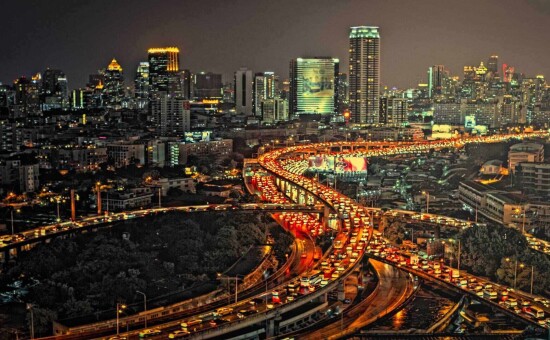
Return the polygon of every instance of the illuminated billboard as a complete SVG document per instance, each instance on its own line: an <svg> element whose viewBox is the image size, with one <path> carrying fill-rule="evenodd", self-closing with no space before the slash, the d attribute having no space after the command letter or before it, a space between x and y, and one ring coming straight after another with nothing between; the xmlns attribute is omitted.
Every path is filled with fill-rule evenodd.
<svg viewBox="0 0 550 340"><path fill-rule="evenodd" d="M316 156L310 156L308 160L309 170L316 172L332 172L337 174L350 173L366 173L367 171L368 160L364 157L340 156L339 157L323 155L318 155Z"/></svg>
<svg viewBox="0 0 550 340"><path fill-rule="evenodd" d="M195 131L193 132L185 132L184 136L185 140L185 143L189 143L206 142L210 141L211 133L213 132L209 131Z"/></svg>
<svg viewBox="0 0 550 340"><path fill-rule="evenodd" d="M292 109L294 114L300 114L304 113L315 114L333 114L336 108L335 103L337 92L336 88L337 84L337 76L339 68L339 63L338 59L332 58L298 58L293 60L292 75L293 78L292 95L295 99Z"/></svg>
<svg viewBox="0 0 550 340"><path fill-rule="evenodd" d="M334 156L320 155L316 156L310 156L308 162L309 160L309 168L311 171L324 172L332 172L334 169Z"/></svg>
<svg viewBox="0 0 550 340"><path fill-rule="evenodd" d="M351 157L339 156L335 161L335 173L362 172L366 172L368 163L367 158L363 157Z"/></svg>

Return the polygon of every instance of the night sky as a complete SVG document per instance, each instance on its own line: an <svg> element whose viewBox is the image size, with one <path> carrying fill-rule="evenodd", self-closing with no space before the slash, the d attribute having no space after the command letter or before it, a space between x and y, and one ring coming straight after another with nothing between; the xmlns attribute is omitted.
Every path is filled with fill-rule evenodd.
<svg viewBox="0 0 550 340"><path fill-rule="evenodd" d="M87 75L107 66L112 57L116 57L124 69L126 78L133 79L138 62L147 59L147 47L176 46L180 48L180 64L194 72L210 71L223 73L226 82L236 69L245 66L257 72L271 70L279 74L283 79L288 77L288 63L291 58L302 56L331 56L341 58L341 71L347 72L349 26L364 25L380 26L381 36L382 85L408 87L425 81L428 65L444 64L455 74L462 75L462 66L468 64L476 65L493 53L500 56L500 62L508 63L527 75L543 74L550 78L550 0L461 0L453 1L431 0L218 0L87 0L5 0L0 6L0 16L2 27L0 54L0 82L10 83L20 75L28 76L49 67L62 69L68 76L70 88L82 86L87 82Z"/></svg>

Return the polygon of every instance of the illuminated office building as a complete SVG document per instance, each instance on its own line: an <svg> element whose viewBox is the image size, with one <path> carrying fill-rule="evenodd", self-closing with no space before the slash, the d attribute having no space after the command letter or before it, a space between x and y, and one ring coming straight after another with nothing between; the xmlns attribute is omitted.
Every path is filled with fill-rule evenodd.
<svg viewBox="0 0 550 340"><path fill-rule="evenodd" d="M180 67L179 62L179 49L176 47L168 47L164 48L150 48L148 51L149 73L149 90L152 97L159 92L165 92L171 95L182 95L181 82L179 72Z"/></svg>
<svg viewBox="0 0 550 340"><path fill-rule="evenodd" d="M312 58L299 58L291 60L290 65L290 99L289 101L290 113L295 116L302 114L319 114L323 115L334 114L337 109L338 87L339 59L328 57L314 57Z"/></svg>
<svg viewBox="0 0 550 340"><path fill-rule="evenodd" d="M58 109L68 109L69 105L68 86L67 76L60 70L48 69L42 73L41 93L40 97L41 105L43 110Z"/></svg>
<svg viewBox="0 0 550 340"><path fill-rule="evenodd" d="M350 27L349 43L350 41L349 56L349 102L352 122L360 124L377 124L379 119L380 59L380 38L378 27L369 26Z"/></svg>
<svg viewBox="0 0 550 340"><path fill-rule="evenodd" d="M448 77L448 73L443 65L435 65L430 67L429 66L428 75L428 85L429 97L432 98L435 96L442 95L444 92L444 88L446 84L446 81Z"/></svg>
<svg viewBox="0 0 550 340"><path fill-rule="evenodd" d="M278 97L278 77L272 72L263 72L261 73L256 73L254 77L254 95L253 101L254 111L255 115L259 115L261 111L261 104L264 99L273 99Z"/></svg>
<svg viewBox="0 0 550 340"><path fill-rule="evenodd" d="M149 97L149 86L150 88L149 79L149 62L140 62L137 69L134 84L134 92L136 103L138 109L147 109L148 105Z"/></svg>
<svg viewBox="0 0 550 340"><path fill-rule="evenodd" d="M494 55L490 57L487 63L487 70L493 74L494 75L496 75L498 72L499 67L498 66L498 56Z"/></svg>
<svg viewBox="0 0 550 340"><path fill-rule="evenodd" d="M122 108L121 102L124 97L124 86L123 69L114 58L105 71L104 76L103 99L103 105L107 108L109 108L117 110Z"/></svg>
<svg viewBox="0 0 550 340"><path fill-rule="evenodd" d="M196 100L209 99L222 99L222 75L209 72L201 72L192 76L192 80L193 96Z"/></svg>

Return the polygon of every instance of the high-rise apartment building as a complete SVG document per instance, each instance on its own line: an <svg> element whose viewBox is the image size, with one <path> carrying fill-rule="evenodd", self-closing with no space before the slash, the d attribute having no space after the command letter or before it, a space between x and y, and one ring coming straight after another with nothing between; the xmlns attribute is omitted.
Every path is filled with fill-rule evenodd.
<svg viewBox="0 0 550 340"><path fill-rule="evenodd" d="M150 48L148 51L150 93L153 97L158 92L165 92L171 95L181 95L181 83L179 75L179 71L180 67L179 62L179 49L176 47L167 47L163 48Z"/></svg>
<svg viewBox="0 0 550 340"><path fill-rule="evenodd" d="M380 39L379 28L374 26L359 26L350 28L349 43L350 41L349 56L349 95L351 118L352 123L367 124L374 124L378 123L379 117L380 65Z"/></svg>
<svg viewBox="0 0 550 340"><path fill-rule="evenodd" d="M159 136L183 136L185 132L190 131L190 102L182 98L172 97L165 93L160 93L151 100L151 112L156 131Z"/></svg>
<svg viewBox="0 0 550 340"><path fill-rule="evenodd" d="M349 87L348 78L346 73L339 73L338 78L338 82L337 89L338 87L337 108L337 113L342 114L349 106Z"/></svg>
<svg viewBox="0 0 550 340"><path fill-rule="evenodd" d="M380 113L379 123L391 126L401 126L408 122L408 101L406 98L392 97L383 96L380 98L380 102L379 115Z"/></svg>
<svg viewBox="0 0 550 340"><path fill-rule="evenodd" d="M246 68L242 68L235 72L234 81L234 86L235 90L234 94L235 100L235 109L238 114L244 114L250 117L253 113L253 82L254 84L253 74L252 70Z"/></svg>
<svg viewBox="0 0 550 340"><path fill-rule="evenodd" d="M290 98L289 102L290 112L294 116L302 114L319 114L323 115L334 114L337 108L338 88L339 59L328 57L313 57L311 58L299 58L291 60L290 65Z"/></svg>

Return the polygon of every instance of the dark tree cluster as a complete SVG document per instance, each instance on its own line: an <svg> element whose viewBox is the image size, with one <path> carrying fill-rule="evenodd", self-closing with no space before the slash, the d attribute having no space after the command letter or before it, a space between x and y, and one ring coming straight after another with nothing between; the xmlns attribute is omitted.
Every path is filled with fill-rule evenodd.
<svg viewBox="0 0 550 340"><path fill-rule="evenodd" d="M227 269L252 246L264 242L265 232L265 220L262 215L214 213L193 215L189 214L170 213L165 215L130 221L111 229L93 234L83 234L71 239L55 239L51 243L40 245L31 251L23 252L15 266L0 276L0 282L9 282L15 279L35 279L38 283L31 287L25 302L34 303L35 324L39 333L50 331L52 320L66 319L111 310L119 300L128 304L141 302L142 297L136 294L137 290L145 292L150 300L168 293L188 288L198 283L215 279L217 273ZM285 245L289 242L286 238L281 237Z"/></svg>
<svg viewBox="0 0 550 340"><path fill-rule="evenodd" d="M526 239L518 230L498 225L491 225L487 226L479 226L467 229L459 236L462 241L461 262L465 269L474 274L485 276L512 287L514 283L514 277L516 277L516 287L524 291L530 291L531 269L533 265L534 281L533 292L539 294L550 296L550 271L550 260L547 255L534 251L529 247Z"/></svg>

